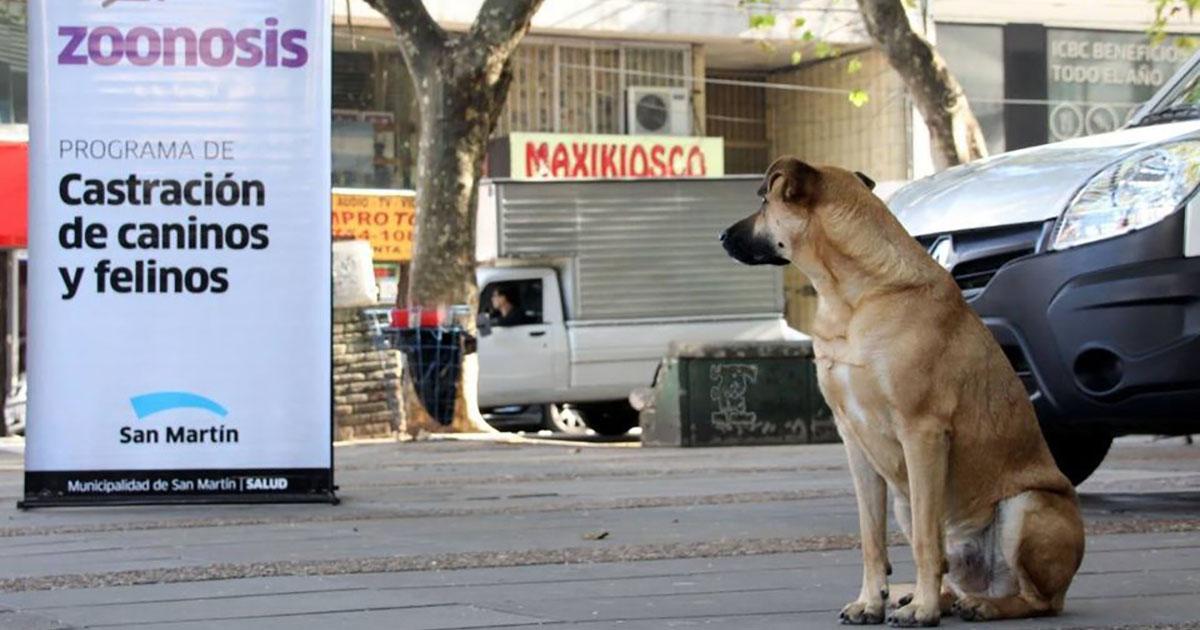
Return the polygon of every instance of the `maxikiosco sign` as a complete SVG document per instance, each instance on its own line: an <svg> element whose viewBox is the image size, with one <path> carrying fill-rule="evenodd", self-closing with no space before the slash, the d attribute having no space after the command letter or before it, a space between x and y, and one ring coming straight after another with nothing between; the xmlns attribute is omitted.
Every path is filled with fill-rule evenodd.
<svg viewBox="0 0 1200 630"><path fill-rule="evenodd" d="M29 394L25 506L96 502L332 499L330 294L330 2L326 0L30 0L30 267Z"/></svg>

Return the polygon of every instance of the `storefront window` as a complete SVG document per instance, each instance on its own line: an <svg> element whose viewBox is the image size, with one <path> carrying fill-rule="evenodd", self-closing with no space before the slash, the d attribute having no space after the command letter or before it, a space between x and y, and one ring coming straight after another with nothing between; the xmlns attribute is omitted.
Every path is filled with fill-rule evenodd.
<svg viewBox="0 0 1200 630"><path fill-rule="evenodd" d="M1151 97L1188 58L1189 53L1170 40L1158 46L1150 46L1145 33L1133 33L1056 29L1048 29L1047 34L1049 117L1049 133L1053 141L1115 130L1126 123L1139 105Z"/></svg>
<svg viewBox="0 0 1200 630"><path fill-rule="evenodd" d="M1004 99L1003 29L999 26L947 24L938 24L937 29L937 47L951 71L961 84L973 111L983 131L990 155L1005 151Z"/></svg>
<svg viewBox="0 0 1200 630"><path fill-rule="evenodd" d="M0 124L27 123L28 118L27 101L27 47L25 2L12 0L0 0Z"/></svg>
<svg viewBox="0 0 1200 630"><path fill-rule="evenodd" d="M332 149L333 185L338 187L388 189L412 189L415 185L415 166L417 107L412 83L399 51L389 47L390 39L352 41L339 37L333 60L333 102Z"/></svg>

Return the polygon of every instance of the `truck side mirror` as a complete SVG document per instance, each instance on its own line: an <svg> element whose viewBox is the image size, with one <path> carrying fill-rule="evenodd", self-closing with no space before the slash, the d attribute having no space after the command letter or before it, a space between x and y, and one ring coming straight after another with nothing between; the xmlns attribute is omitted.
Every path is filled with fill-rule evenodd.
<svg viewBox="0 0 1200 630"><path fill-rule="evenodd" d="M477 313L476 321L476 325L479 336L484 337L489 336L492 332L492 322L490 316L484 312Z"/></svg>

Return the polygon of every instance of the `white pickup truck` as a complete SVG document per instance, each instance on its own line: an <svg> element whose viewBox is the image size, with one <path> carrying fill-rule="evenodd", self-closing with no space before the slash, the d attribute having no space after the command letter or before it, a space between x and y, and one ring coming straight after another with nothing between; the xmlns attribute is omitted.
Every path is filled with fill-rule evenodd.
<svg viewBox="0 0 1200 630"><path fill-rule="evenodd" d="M657 365L671 341L703 342L780 340L801 337L784 322L782 276L739 265L723 254L717 236L726 224L743 214L759 183L758 176L701 179L561 181L486 180L480 187L477 227L477 279L480 287L479 398L488 418L500 422L505 411L534 408L543 411L548 428L578 432L585 425L600 434L621 434L637 424L637 416L627 401L632 390L650 385Z"/></svg>

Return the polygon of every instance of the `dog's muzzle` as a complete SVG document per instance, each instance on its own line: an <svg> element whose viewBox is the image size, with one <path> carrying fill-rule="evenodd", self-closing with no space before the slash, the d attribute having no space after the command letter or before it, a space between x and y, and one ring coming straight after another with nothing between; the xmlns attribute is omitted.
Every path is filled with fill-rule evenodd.
<svg viewBox="0 0 1200 630"><path fill-rule="evenodd" d="M755 216L753 215L727 228L719 238L726 252L733 258L744 264L751 265L762 265L766 264L780 266L790 264L790 260L780 257L775 244L770 239L755 234L754 225Z"/></svg>

